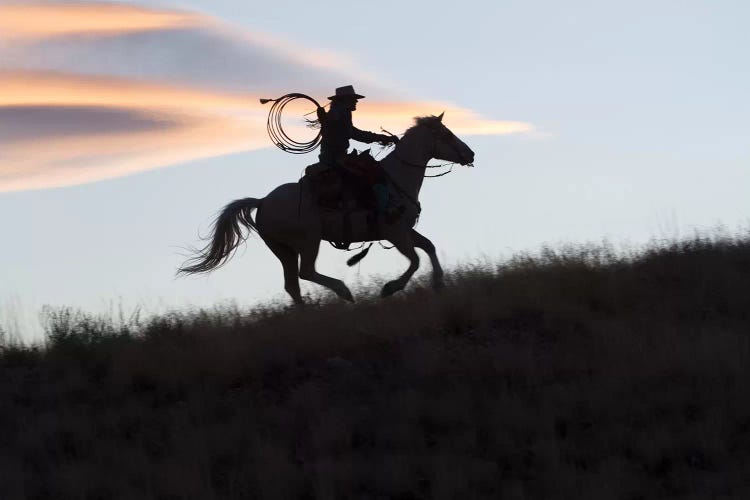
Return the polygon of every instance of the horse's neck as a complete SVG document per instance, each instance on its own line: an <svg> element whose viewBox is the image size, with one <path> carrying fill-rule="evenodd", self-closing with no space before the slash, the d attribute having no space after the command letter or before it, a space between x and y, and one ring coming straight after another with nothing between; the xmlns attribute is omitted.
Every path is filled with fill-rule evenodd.
<svg viewBox="0 0 750 500"><path fill-rule="evenodd" d="M423 180L427 163L430 159L430 154L427 147L419 139L418 134L404 136L391 153L382 160L383 167L393 181L403 190L417 200Z"/></svg>

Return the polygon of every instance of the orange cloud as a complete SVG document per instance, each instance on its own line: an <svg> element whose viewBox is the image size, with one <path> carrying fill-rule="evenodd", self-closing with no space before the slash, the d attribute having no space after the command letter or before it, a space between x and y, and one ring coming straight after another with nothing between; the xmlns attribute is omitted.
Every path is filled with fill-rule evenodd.
<svg viewBox="0 0 750 500"><path fill-rule="evenodd" d="M141 109L159 108L198 109L202 110L257 108L258 95L223 92L213 92L173 85L150 83L121 78L68 74L56 72L28 71L0 71L0 106L27 105L78 105L131 107Z"/></svg>
<svg viewBox="0 0 750 500"><path fill-rule="evenodd" d="M0 45L0 116L7 118L0 126L0 192L64 186L102 180L207 157L272 146L266 135L265 122L269 106L259 105L258 97L274 97L300 85L300 75L305 75L305 86L328 89L331 81L342 83L369 81L362 73L335 54L311 52L269 35L241 32L204 15L182 11L153 9L110 3L63 3L0 4L0 33L5 43ZM533 132L532 124L515 121L489 120L466 108L441 102L376 100L371 97L361 102L355 118L358 127L376 131L382 126L397 134L411 126L413 117L446 112L444 123L459 135L501 135ZM223 63L206 72L180 63L207 52ZM284 118L301 115L288 131L297 138L310 137L301 116L306 109L289 109ZM158 56L151 54L150 38L168 33L176 36ZM366 84L368 95L401 95L393 86ZM61 42L49 39L64 35L86 35ZM152 31L156 33L116 38L122 34ZM103 48L118 49L119 59ZM227 88L251 89L246 92L229 92ZM105 34L110 45L97 42Z"/></svg>
<svg viewBox="0 0 750 500"><path fill-rule="evenodd" d="M148 84L107 77L89 77L51 73L0 72L0 109L15 109L21 112L27 107L32 107L38 115L40 109L58 110L92 108L137 115L156 124L168 124L160 127L124 129L120 126L115 129L107 119L89 126L99 130L79 134L62 124L58 134L49 130L42 136L33 139L33 129L27 133L6 134L10 139L3 140L2 129L20 126L35 127L28 119L22 124L5 123L0 126L0 192L65 186L107 179L197 159L265 147L265 124L258 114L261 110L256 96L215 93L166 85ZM45 122L43 114L39 119L40 125Z"/></svg>
<svg viewBox="0 0 750 500"><path fill-rule="evenodd" d="M481 117L478 113L452 104L437 102L389 102L375 101L362 104L360 108L363 112L358 111L357 119L359 124L365 127L378 128L387 124L400 127L402 129L411 126L413 117L439 114L445 112L444 123L455 133L461 135L503 135L532 132L534 128L531 124L518 121L507 121L491 120Z"/></svg>
<svg viewBox="0 0 750 500"><path fill-rule="evenodd" d="M125 132L107 134L49 137L29 143L25 142L3 145L3 162L0 166L0 192L68 186L113 178L202 158L211 157L256 148L263 146L257 139L261 134L261 130L251 124L218 118L187 119L183 117L172 117L180 121L179 125L155 132L149 131Z"/></svg>
<svg viewBox="0 0 750 500"><path fill-rule="evenodd" d="M16 3L0 5L0 32L4 38L40 38L67 35L88 34L119 34L128 32L173 29L206 24L208 17L187 12L153 9L114 3L51 3Z"/></svg>
<svg viewBox="0 0 750 500"><path fill-rule="evenodd" d="M140 6L114 3L88 3L50 2L46 3L22 3L0 4L0 34L3 38L27 41L73 35L99 36L104 35L121 35L140 32L172 30L190 28L209 30L230 40L234 40L261 47L298 64L333 71L340 71L346 68L351 70L356 67L351 59L335 53L307 47L302 51L294 44L268 33L242 31L234 28L208 15L184 11L148 8Z"/></svg>
<svg viewBox="0 0 750 500"><path fill-rule="evenodd" d="M16 139L4 140L0 133L0 192L65 186L107 179L197 159L272 146L266 135L265 120L268 107L259 104L257 95L231 93L133 81L117 78L37 72L0 71L0 108L32 106L63 110L67 107L100 108L140 114L158 123L169 123L169 126L143 130L136 128L124 131L119 127L110 131L108 122L92 124L97 133L75 134L66 129L34 139L32 130L25 134L15 134ZM356 117L358 127L376 130L383 126L394 132L401 132L412 124L413 117L446 111L445 123L459 135L529 133L531 125L519 122L485 120L472 111L441 103L419 102L362 101ZM292 134L309 135L303 128L301 115L299 125L290 129Z"/></svg>

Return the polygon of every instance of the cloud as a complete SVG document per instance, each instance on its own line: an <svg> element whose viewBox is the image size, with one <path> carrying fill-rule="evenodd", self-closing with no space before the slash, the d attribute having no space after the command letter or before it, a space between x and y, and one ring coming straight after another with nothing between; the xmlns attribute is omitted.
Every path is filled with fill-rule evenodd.
<svg viewBox="0 0 750 500"><path fill-rule="evenodd" d="M142 9L114 4L84 4L85 9L75 4L32 4L27 7L16 5L14 11L21 26L20 18L51 20L41 22L36 26L17 28L25 34L22 44L10 36L9 43L0 46L0 60L3 67L17 70L71 72L78 74L102 75L151 81L174 82L179 84L235 91L250 89L263 92L276 91L296 82L305 81L311 92L328 92L356 73L361 84L360 70L342 56L305 47L297 47L268 33L241 31L209 16ZM66 11L68 6L74 11L85 10L89 17L107 19L103 26L92 28L86 17L61 15L60 25L52 17ZM371 81L372 90L387 95L394 92ZM117 25L117 12L124 8L122 25ZM7 38L2 31L3 24L13 24L8 21L0 21L0 36ZM96 17L96 9L100 8L105 12ZM5 15L0 5L0 20Z"/></svg>
<svg viewBox="0 0 750 500"><path fill-rule="evenodd" d="M369 77L340 55L298 48L269 34L242 32L206 15L182 11L150 9L123 4L61 3L0 4L0 191L47 188L96 181L212 156L272 146L264 131L268 107L259 105L258 99L300 90L319 96L328 96L334 87L352 82L370 98L362 102L356 116L358 126L376 131L381 125L397 133L410 126L414 116L446 112L445 124L460 135L529 133L534 128L527 122L488 120L456 104L408 99L397 89Z"/></svg>
<svg viewBox="0 0 750 500"><path fill-rule="evenodd" d="M444 123L456 134L465 135L501 135L533 132L534 128L531 124L518 121L506 121L485 119L475 112L450 103L440 102L417 102L397 101L393 102L375 101L362 104L362 112L358 111L357 119L359 124L366 127L377 128L386 123L399 125L402 129L411 125L412 117L445 113Z"/></svg>
<svg viewBox="0 0 750 500"><path fill-rule="evenodd" d="M188 12L173 10L160 10L115 3L34 2L0 4L0 32L5 39L32 39L68 35L118 34L145 31L164 30L205 24L208 18Z"/></svg>
<svg viewBox="0 0 750 500"><path fill-rule="evenodd" d="M135 82L107 77L87 77L46 73L0 72L0 192L65 186L111 178L201 158L264 147L265 126L259 114L248 107L248 99L258 102L255 96L210 93L198 90Z"/></svg>
<svg viewBox="0 0 750 500"><path fill-rule="evenodd" d="M151 115L143 114L131 109L126 109L86 106L51 106L39 105L0 107L0 142L19 144L26 142L32 143L54 137L66 137L83 135L96 136L135 132L162 132L179 126L180 122L164 117L157 119Z"/></svg>
<svg viewBox="0 0 750 500"><path fill-rule="evenodd" d="M96 133L47 134L34 140L12 141L3 145L0 173L0 192L66 186L112 178L188 161L262 147L259 139L261 130L251 125L244 126L232 120L204 117L193 119L183 116L160 115L157 121L150 122L147 114L134 119L130 111L127 117L117 117L117 110L100 110L98 119L93 123L108 125L127 121L138 123L141 127L130 127L124 132L107 130ZM83 113L90 119L91 113Z"/></svg>
<svg viewBox="0 0 750 500"><path fill-rule="evenodd" d="M185 109L218 110L247 107L250 102L257 103L259 94L234 92L213 92L205 89L107 76L96 76L44 71L0 71L0 106L28 105L69 106L73 105L90 106L114 106L144 109L172 108Z"/></svg>

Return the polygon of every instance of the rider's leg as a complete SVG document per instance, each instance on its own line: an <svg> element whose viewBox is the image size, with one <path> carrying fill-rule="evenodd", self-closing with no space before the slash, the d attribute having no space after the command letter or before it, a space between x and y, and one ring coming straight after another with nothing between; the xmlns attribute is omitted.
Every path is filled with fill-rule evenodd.
<svg viewBox="0 0 750 500"><path fill-rule="evenodd" d="M380 182L372 185L372 190L375 201L375 205L376 213L385 215L389 200L389 192L388 187L385 182Z"/></svg>

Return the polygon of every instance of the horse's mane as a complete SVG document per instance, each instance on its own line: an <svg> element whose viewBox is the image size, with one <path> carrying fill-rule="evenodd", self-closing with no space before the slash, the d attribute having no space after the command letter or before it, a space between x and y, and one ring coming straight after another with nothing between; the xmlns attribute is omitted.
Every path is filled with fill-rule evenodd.
<svg viewBox="0 0 750 500"><path fill-rule="evenodd" d="M437 116L433 115L417 117L414 118L414 125L405 131L404 135L408 134L414 130L420 127L425 126L433 128L437 125L442 123L441 119Z"/></svg>

